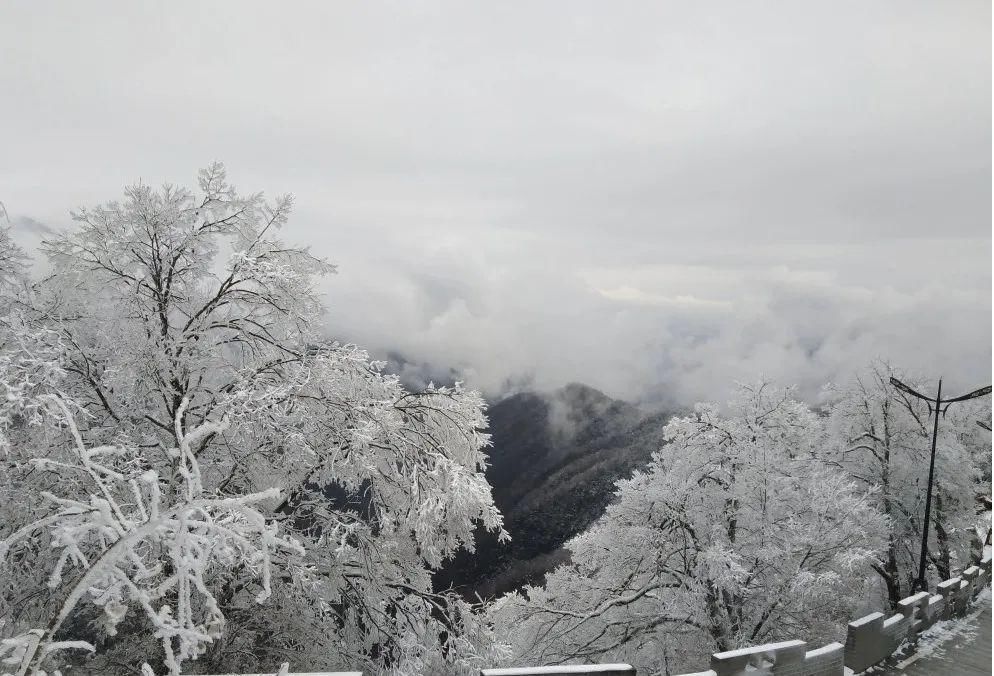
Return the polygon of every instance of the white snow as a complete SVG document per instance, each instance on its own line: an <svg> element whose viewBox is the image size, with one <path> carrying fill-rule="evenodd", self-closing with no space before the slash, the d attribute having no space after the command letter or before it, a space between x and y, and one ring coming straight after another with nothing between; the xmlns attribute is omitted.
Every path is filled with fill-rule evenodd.
<svg viewBox="0 0 994 676"><path fill-rule="evenodd" d="M362 672L352 671L347 672L288 672L285 676L363 676ZM278 672L271 672L273 673L251 674L223 674L209 675L212 676L273 676Z"/></svg>
<svg viewBox="0 0 994 676"><path fill-rule="evenodd" d="M714 654L715 658L725 659L743 656L770 651L774 651L786 648L795 647L806 643L800 640L787 641L755 646L751 646L734 650Z"/></svg>
<svg viewBox="0 0 994 676"><path fill-rule="evenodd" d="M503 668L485 669L480 673L484 676L533 676L545 674L578 674L617 673L622 674L635 672L629 664L601 664L599 665L570 665L515 668Z"/></svg>
<svg viewBox="0 0 994 676"><path fill-rule="evenodd" d="M954 639L968 639L973 637L978 629L975 620L984 610L984 606L991 602L991 588L985 588L978 597L978 605L972 612L964 617L951 620L939 621L920 635L914 654L896 665L896 670L902 670L923 657L932 656L940 657L945 654L947 643Z"/></svg>

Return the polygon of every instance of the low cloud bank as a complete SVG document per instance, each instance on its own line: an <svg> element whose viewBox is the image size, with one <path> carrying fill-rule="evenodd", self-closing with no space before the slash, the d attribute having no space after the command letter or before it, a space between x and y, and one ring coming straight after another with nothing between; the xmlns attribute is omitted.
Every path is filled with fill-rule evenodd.
<svg viewBox="0 0 994 676"><path fill-rule="evenodd" d="M402 355L407 378L461 378L495 398L520 389L548 390L578 380L626 400L685 406L699 400L723 400L734 382L763 376L799 386L802 397L815 401L824 384L845 379L872 359L881 358L931 377L945 376L948 389L986 385L991 371L991 290L989 240L946 240L918 240L820 250L814 245L788 265L783 249L743 251L743 265L681 265L674 263L628 267L558 262L551 250L545 265L520 259L498 260L455 248L441 249L414 264L398 259L356 260L329 284L329 332L365 344L378 353ZM930 257L936 273L924 275L919 262Z"/></svg>

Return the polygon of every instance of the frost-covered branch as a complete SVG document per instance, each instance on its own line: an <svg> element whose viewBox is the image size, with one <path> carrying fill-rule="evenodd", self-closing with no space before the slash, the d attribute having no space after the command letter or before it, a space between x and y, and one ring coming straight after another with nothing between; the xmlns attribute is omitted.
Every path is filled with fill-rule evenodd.
<svg viewBox="0 0 994 676"><path fill-rule="evenodd" d="M60 632L85 599L104 611L99 622L106 633L113 636L129 610L137 607L151 625L162 646L170 673L178 674L182 661L195 658L223 631L224 619L207 580L217 567L240 565L257 572L262 590L255 599L261 603L270 595L271 557L277 549L304 554L299 544L281 535L254 506L278 499L276 489L231 498L204 496L195 459L186 456L185 490L172 505L162 493L159 476L153 469L129 476L103 463L102 458L118 460L133 451L117 447L86 448L67 404L53 394L43 397L49 412L68 428L76 453L77 466L88 474L93 491L87 501L44 494L56 513L22 528L0 543L0 553L6 553L28 532L41 528L48 530L58 556L47 583L62 599L46 626L30 630L6 641L8 656L20 655L24 670L33 674L53 659L60 650L93 646L86 642L60 639ZM204 431L204 425L182 436L181 446L187 448ZM35 465L56 472L70 465L39 459ZM73 570L78 572L70 584L65 579Z"/></svg>

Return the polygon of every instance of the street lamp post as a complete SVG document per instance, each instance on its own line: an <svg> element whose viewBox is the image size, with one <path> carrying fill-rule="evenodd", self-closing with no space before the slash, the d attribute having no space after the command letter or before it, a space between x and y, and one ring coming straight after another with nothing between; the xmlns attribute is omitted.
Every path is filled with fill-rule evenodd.
<svg viewBox="0 0 994 676"><path fill-rule="evenodd" d="M992 390L991 385L961 396L948 399L941 399L943 381L939 380L937 393L934 398L922 394L892 376L889 381L893 386L910 395L928 402L930 414L934 416L929 473L918 577L913 590L926 591L925 579L927 555L927 545L930 521L937 439L940 412L944 415L951 403L969 400L990 394Z"/></svg>

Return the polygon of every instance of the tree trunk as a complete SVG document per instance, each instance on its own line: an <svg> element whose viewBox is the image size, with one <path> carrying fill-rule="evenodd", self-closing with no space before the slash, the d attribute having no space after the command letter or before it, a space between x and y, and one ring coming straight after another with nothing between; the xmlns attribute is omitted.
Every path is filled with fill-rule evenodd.
<svg viewBox="0 0 994 676"><path fill-rule="evenodd" d="M896 544L892 533L888 540L887 560L884 565L884 574L880 575L883 578L887 588L888 599L892 608L896 608L899 601L903 598L902 593L902 587L898 568L896 552Z"/></svg>
<svg viewBox="0 0 994 676"><path fill-rule="evenodd" d="M716 648L716 652L723 652L731 649L727 628L723 620L722 606L715 587L710 580L707 580L707 591L705 595L705 605L710 621L708 627L710 633L715 643Z"/></svg>
<svg viewBox="0 0 994 676"><path fill-rule="evenodd" d="M887 558L884 567L882 576L887 587L888 599L892 608L896 608L898 603L902 598L902 588L897 556L897 544L894 531L890 529L888 540ZM894 520L894 510L891 499L890 472L890 427L888 423L889 406L885 404L884 411L884 442L882 450L881 477L881 486L883 498L883 506L885 515L893 524Z"/></svg>

